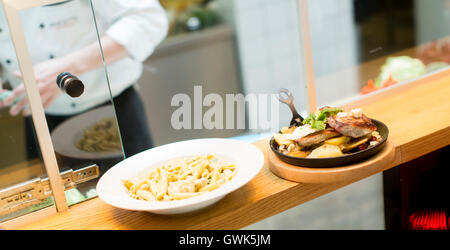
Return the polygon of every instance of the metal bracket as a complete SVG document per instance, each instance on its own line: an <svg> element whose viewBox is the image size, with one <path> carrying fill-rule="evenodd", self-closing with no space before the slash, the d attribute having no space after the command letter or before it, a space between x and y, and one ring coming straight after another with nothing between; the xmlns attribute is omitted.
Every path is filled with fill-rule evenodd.
<svg viewBox="0 0 450 250"><path fill-rule="evenodd" d="M51 197L52 193L48 178L36 178L29 181L25 182L0 190L0 216L20 210L40 203ZM68 170L60 173L62 179L66 190L76 188L76 185L99 177L99 167L96 165L92 165L78 170Z"/></svg>

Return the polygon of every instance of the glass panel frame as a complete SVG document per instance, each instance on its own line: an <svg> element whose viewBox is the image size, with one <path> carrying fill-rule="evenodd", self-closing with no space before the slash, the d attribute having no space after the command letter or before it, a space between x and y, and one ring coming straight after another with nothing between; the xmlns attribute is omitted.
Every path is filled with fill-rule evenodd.
<svg viewBox="0 0 450 250"><path fill-rule="evenodd" d="M59 170L55 153L44 111L44 108L41 102L39 91L37 86L32 63L20 17L19 11L39 6L63 2L63 0L46 0L32 1L28 0L22 1L6 0L2 0L3 7L10 31L11 38L13 42L17 57L19 66L22 73L27 97L29 101L32 118L35 125L36 134L38 139L43 161L49 180L56 206L58 212L68 211L68 206L64 191L64 186L63 181L60 177Z"/></svg>

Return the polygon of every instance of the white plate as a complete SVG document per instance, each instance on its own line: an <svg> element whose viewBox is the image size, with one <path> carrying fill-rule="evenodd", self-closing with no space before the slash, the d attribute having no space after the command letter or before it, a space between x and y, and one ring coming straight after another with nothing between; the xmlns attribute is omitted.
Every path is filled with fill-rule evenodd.
<svg viewBox="0 0 450 250"><path fill-rule="evenodd" d="M217 202L231 192L243 186L253 179L261 169L264 163L264 157L261 151L255 146L249 143L228 139L198 139L169 144L154 148L135 155L119 163L105 173L100 179L97 185L98 196L107 203L118 208L136 211L145 211L160 214L173 214L184 213L203 208ZM217 189L208 193L182 200L163 202L152 202L132 199L127 193L126 189L122 183L122 179L132 179L141 173L153 167L157 167L159 163L185 156L203 155L206 154L213 154L220 158L221 156L237 166L237 174L233 179Z"/></svg>
<svg viewBox="0 0 450 250"><path fill-rule="evenodd" d="M77 159L88 159L92 160L101 159L117 158L123 156L122 150L111 152L86 152L76 147L77 142L83 137L85 130L91 127L101 120L115 117L113 107L109 105L89 111L71 118L64 122L56 128L54 130L51 135L55 151L64 156Z"/></svg>

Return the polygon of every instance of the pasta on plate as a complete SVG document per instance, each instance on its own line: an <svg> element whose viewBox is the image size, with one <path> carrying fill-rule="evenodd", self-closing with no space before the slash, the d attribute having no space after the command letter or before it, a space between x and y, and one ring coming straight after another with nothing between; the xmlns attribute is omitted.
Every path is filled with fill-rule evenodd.
<svg viewBox="0 0 450 250"><path fill-rule="evenodd" d="M127 190L129 196L137 200L152 201L169 201L186 199L212 191L220 187L233 178L237 171L236 166L220 160L213 155L203 155L199 156L185 157L173 160L154 168L149 172L135 178L135 180L123 180L123 184Z"/></svg>
<svg viewBox="0 0 450 250"><path fill-rule="evenodd" d="M120 138L119 129L117 124L115 118L107 118L99 121L94 125L85 130L81 139L76 143L76 147L81 150L87 152L112 152L121 151L122 147Z"/></svg>

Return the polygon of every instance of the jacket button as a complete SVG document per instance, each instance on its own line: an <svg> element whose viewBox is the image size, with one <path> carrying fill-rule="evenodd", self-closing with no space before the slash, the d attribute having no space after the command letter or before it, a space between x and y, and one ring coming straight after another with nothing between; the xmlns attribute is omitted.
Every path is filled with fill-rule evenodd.
<svg viewBox="0 0 450 250"><path fill-rule="evenodd" d="M74 108L76 108L76 103L71 103L71 107Z"/></svg>
<svg viewBox="0 0 450 250"><path fill-rule="evenodd" d="M42 23L38 26L42 29L46 28L45 27L44 23Z"/></svg>
<svg viewBox="0 0 450 250"><path fill-rule="evenodd" d="M7 64L11 64L11 60L9 59L7 59L6 62Z"/></svg>

